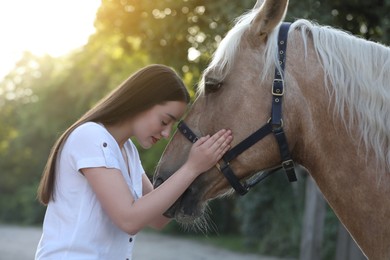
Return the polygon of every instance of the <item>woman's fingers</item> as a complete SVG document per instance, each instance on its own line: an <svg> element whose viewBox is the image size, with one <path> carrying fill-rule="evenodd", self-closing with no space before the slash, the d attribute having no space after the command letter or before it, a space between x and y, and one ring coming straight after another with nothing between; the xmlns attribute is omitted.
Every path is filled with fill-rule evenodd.
<svg viewBox="0 0 390 260"><path fill-rule="evenodd" d="M230 148L231 147L230 144L233 138L231 135L228 135L225 140L218 148L219 153L218 160L222 158L222 157Z"/></svg>
<svg viewBox="0 0 390 260"><path fill-rule="evenodd" d="M195 171L200 173L205 171L209 169L215 165L230 148L230 144L233 138L231 130L227 130L223 129L211 136L205 136L200 138L195 143L191 149L188 160L189 164Z"/></svg>
<svg viewBox="0 0 390 260"><path fill-rule="evenodd" d="M216 149L223 145L224 143L231 134L231 130L222 129L216 133L207 140L205 142L208 147Z"/></svg>
<svg viewBox="0 0 390 260"><path fill-rule="evenodd" d="M210 139L210 135L208 135L206 136L201 137L194 143L198 146L199 146L206 142L206 141Z"/></svg>
<svg viewBox="0 0 390 260"><path fill-rule="evenodd" d="M220 160L225 153L230 149L230 144L233 138L232 135L231 130L221 130L215 134L206 141L205 145L208 145L209 152L211 157L215 158L216 161Z"/></svg>
<svg viewBox="0 0 390 260"><path fill-rule="evenodd" d="M219 137L215 137L217 138L215 141L211 146L213 148L220 151L220 152L225 151L228 146L229 148L229 145L232 140L231 130L226 130L224 133L223 131Z"/></svg>

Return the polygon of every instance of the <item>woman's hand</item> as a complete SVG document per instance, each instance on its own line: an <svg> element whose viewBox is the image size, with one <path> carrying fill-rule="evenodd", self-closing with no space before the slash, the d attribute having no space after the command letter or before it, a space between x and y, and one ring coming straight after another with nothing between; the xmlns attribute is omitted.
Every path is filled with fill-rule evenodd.
<svg viewBox="0 0 390 260"><path fill-rule="evenodd" d="M209 135L201 138L193 144L192 148L191 148L187 162L185 163L189 170L198 175L206 171L215 165L230 148L230 144L233 138L231 130L222 129L210 137Z"/></svg>

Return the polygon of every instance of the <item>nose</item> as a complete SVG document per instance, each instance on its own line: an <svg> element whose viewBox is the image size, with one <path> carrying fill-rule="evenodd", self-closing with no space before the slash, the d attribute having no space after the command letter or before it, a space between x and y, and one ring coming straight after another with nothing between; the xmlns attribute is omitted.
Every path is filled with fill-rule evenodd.
<svg viewBox="0 0 390 260"><path fill-rule="evenodd" d="M171 127L166 127L166 129L165 127L161 133L161 136L166 139L168 139L170 135Z"/></svg>

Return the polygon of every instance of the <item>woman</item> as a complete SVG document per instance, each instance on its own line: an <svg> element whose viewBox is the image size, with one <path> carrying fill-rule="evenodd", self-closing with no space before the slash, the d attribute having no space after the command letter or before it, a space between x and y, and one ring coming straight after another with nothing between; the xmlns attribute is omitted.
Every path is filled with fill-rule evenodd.
<svg viewBox="0 0 390 260"><path fill-rule="evenodd" d="M170 221L161 214L167 210L199 175L213 166L229 148L232 137L230 130L222 130L213 135L200 138L192 147L187 161L175 174L155 190L143 170L137 150L130 138L134 136L143 148L149 148L162 138L168 138L175 122L183 116L190 99L184 84L174 71L163 65L151 65L136 72L64 132L54 145L43 174L38 191L38 198L43 204L48 205L43 226L43 233L36 252L36 259L131 259L135 234L147 225L160 229Z"/></svg>

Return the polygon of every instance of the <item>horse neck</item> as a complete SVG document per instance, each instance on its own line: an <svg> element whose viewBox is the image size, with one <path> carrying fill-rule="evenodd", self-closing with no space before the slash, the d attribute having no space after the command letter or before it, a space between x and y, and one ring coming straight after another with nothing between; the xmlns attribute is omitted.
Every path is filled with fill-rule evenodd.
<svg viewBox="0 0 390 260"><path fill-rule="evenodd" d="M386 202L390 194L390 172L377 172L380 168L372 150L364 146L353 127L348 129L341 117L333 111L334 103L331 99L324 82L324 74L317 56L314 52L312 44L309 40L307 56L304 57L303 48L288 48L287 65L288 69L285 81L291 81L291 92L300 97L292 101L301 108L296 111L301 119L289 123L298 124L291 138L294 140L293 151L293 156L296 161L306 167L330 205L365 253L371 259L390 259L390 228L388 224L390 213L390 203ZM289 45L302 46L297 36ZM294 104L288 104L289 97L286 97L286 106L293 108ZM287 118L289 112L284 112Z"/></svg>

